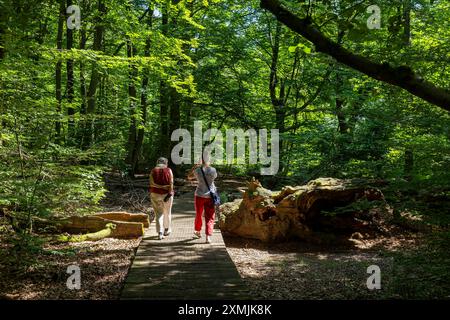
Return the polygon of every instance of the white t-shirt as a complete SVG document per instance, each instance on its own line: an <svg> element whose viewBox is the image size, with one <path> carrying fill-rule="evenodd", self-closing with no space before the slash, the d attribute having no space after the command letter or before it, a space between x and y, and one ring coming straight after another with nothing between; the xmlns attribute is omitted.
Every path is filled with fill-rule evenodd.
<svg viewBox="0 0 450 320"><path fill-rule="evenodd" d="M198 182L197 187L195 193L195 195L199 197L203 197L207 198L210 197L210 191L209 191L202 174L201 169L199 166L194 172L196 178ZM203 167L203 170L205 174L206 179L209 185L212 192L216 192L216 188L214 184L214 181L217 177L217 172L215 168L211 167Z"/></svg>

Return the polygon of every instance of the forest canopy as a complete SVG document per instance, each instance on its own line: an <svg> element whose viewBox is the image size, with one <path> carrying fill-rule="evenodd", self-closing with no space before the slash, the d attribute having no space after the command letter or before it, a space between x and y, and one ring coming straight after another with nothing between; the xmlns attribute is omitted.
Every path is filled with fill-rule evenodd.
<svg viewBox="0 0 450 320"><path fill-rule="evenodd" d="M280 134L280 169L274 183L290 180L301 183L320 177L383 179L416 189L426 188L447 189L450 181L449 85L450 5L448 1L409 0L377 1L379 16L369 9L373 1L322 0L286 1L189 0L169 1L81 0L37 1L2 1L0 11L0 143L1 171L0 206L8 207L27 216L93 211L105 193L103 174L114 170L129 177L148 172L159 155L169 157L175 143L170 136L175 129L184 128L192 132L196 119L221 130L231 128L278 129ZM238 175L250 174L259 169L259 165L239 163L236 159L236 164L223 166L222 171ZM74 10L66 10L74 4L80 8L79 26L73 20ZM175 174L183 175L183 167L178 166Z"/></svg>
<svg viewBox="0 0 450 320"><path fill-rule="evenodd" d="M0 299L13 299L224 298L285 300L294 299L449 299L450 287L450 0L0 0Z"/></svg>

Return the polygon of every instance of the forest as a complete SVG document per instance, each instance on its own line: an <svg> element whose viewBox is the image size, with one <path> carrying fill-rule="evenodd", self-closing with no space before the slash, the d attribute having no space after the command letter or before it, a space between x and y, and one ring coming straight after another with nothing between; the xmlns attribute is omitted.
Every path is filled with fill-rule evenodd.
<svg viewBox="0 0 450 320"><path fill-rule="evenodd" d="M253 298L270 299L450 299L450 1L444 0L27 0L1 0L0 13L0 299L118 299L140 241L154 228L154 214L149 196L149 174L159 157L167 157L175 178L175 204L195 188L185 179L189 170L199 159L179 164L173 160L173 151L179 142L172 134L180 128L194 135L195 124L201 122L204 130L216 128L216 133L232 129L279 132L277 170L272 175L260 174L267 163L249 162L250 146L239 156L212 164L218 171L217 185L222 203L220 224L226 248ZM61 229L59 223L88 223L82 219L117 221L109 212L121 212L123 221L83 232ZM304 224L292 231L302 215L303 204L296 200L295 215L283 218L292 195L324 198L306 209ZM379 265L384 273L382 290L368 290L365 286L367 265ZM67 266L80 264L84 280L81 290L66 289ZM376 220L377 232L364 232L354 217L383 211L383 221ZM354 239L350 248L336 238L339 223L353 226L345 240ZM290 220L288 231L274 224ZM258 211L261 224L251 222ZM277 151L269 142L269 153ZM301 228L306 224L314 235ZM359 272L364 278L351 278ZM129 231L131 239L121 237ZM270 235L266 222L271 220Z"/></svg>

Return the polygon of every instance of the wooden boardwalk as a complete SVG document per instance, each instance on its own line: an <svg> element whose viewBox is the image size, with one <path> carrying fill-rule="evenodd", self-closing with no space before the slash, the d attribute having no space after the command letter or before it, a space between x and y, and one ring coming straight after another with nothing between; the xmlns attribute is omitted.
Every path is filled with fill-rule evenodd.
<svg viewBox="0 0 450 320"><path fill-rule="evenodd" d="M158 241L154 222L147 230L141 242L125 282L121 295L121 299L218 299L246 299L250 298L245 286L237 270L226 249L221 232L216 227L212 236L213 244L205 244L204 225L202 232L202 238L198 239L193 236L193 230L195 213L193 199L193 193L187 193L175 199L172 211L172 235Z"/></svg>

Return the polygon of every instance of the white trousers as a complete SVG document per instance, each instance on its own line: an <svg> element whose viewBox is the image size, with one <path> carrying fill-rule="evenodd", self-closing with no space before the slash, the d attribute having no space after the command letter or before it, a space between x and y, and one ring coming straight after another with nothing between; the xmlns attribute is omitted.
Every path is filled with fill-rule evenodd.
<svg viewBox="0 0 450 320"><path fill-rule="evenodd" d="M156 228L156 233L164 232L164 229L168 229L169 232L171 232L171 211L172 207L173 197L170 197L165 203L164 200L167 194L163 194L151 193L151 200L153 208L155 212Z"/></svg>

